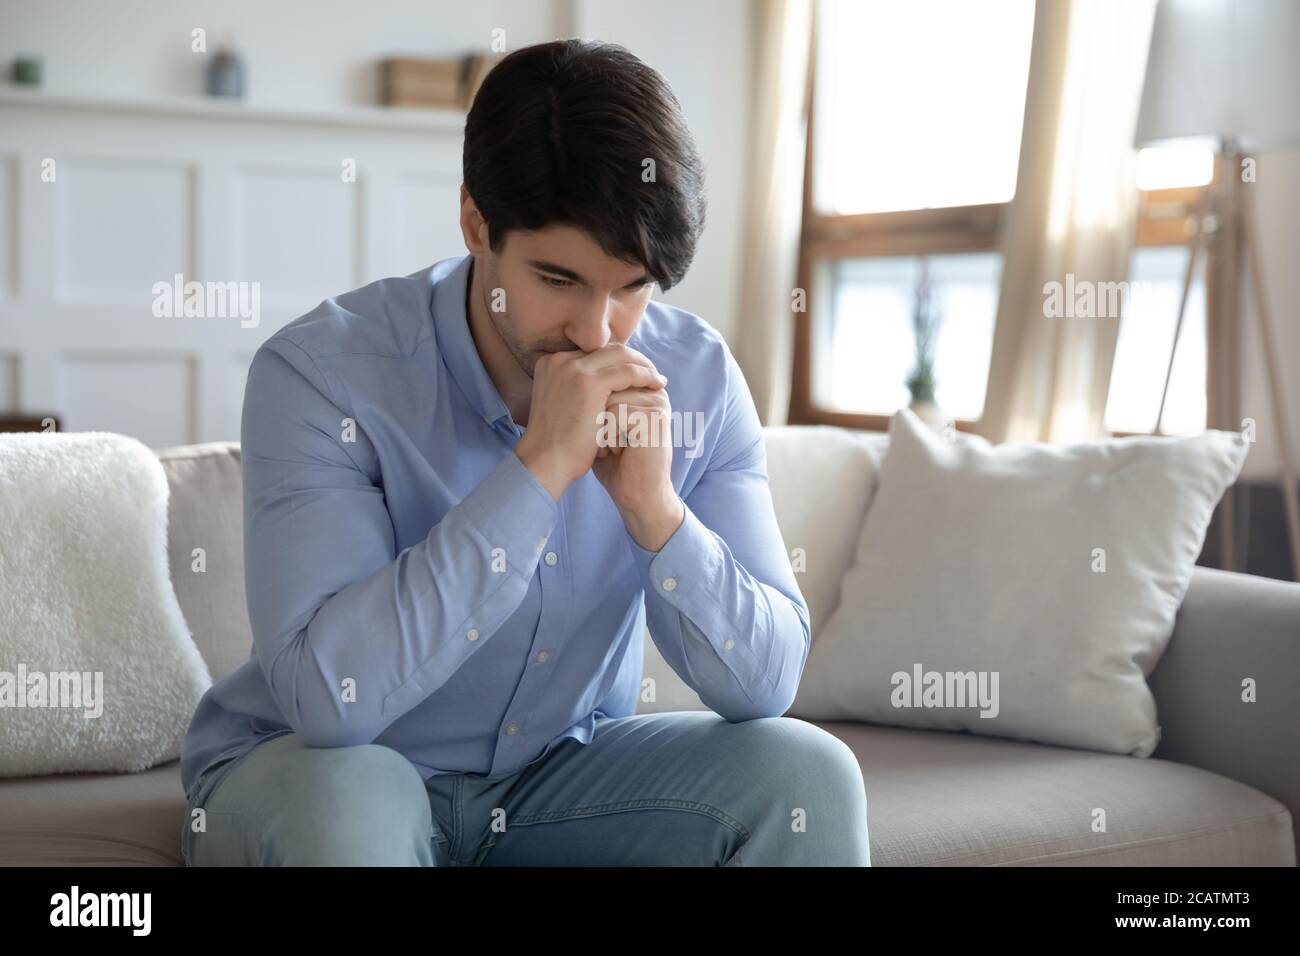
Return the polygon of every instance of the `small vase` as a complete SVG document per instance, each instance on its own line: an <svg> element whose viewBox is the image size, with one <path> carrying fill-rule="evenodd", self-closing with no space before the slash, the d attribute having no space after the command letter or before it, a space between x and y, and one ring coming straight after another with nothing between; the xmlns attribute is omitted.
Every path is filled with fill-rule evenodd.
<svg viewBox="0 0 1300 956"><path fill-rule="evenodd" d="M23 86L40 87L42 78L42 60L39 56L29 55L19 56L14 62L12 69L12 79L15 84Z"/></svg>
<svg viewBox="0 0 1300 956"><path fill-rule="evenodd" d="M242 98L245 91L245 67L242 58L230 49L222 49L216 53L208 65L207 80L207 91L209 95L217 97Z"/></svg>
<svg viewBox="0 0 1300 956"><path fill-rule="evenodd" d="M932 401L924 399L912 401L908 407L919 418L932 428L940 429L949 421L940 408Z"/></svg>

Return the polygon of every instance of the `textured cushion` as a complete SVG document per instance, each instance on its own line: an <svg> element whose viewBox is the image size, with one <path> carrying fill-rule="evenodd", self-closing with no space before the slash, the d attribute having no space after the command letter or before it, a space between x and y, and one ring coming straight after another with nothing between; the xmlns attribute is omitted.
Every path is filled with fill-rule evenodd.
<svg viewBox="0 0 1300 956"><path fill-rule="evenodd" d="M812 650L791 714L809 719L850 720L934 729L953 729L1146 757L1154 751L1159 735L1153 698L1146 682L1170 636L1214 507L1240 470L1249 444L1237 433L1212 431L1186 438L1127 438L1069 445L1015 443L993 446L978 436L940 437L906 408L894 416L877 489L844 585L844 597Z"/></svg>
<svg viewBox="0 0 1300 956"><path fill-rule="evenodd" d="M0 434L0 697L0 775L15 776L79 771L133 772L176 759L195 707L211 681L206 664L192 641L169 579L166 534L169 488L157 458L136 438L105 432Z"/></svg>
<svg viewBox="0 0 1300 956"><path fill-rule="evenodd" d="M169 559L172 582L178 600L195 642L206 661L214 681L222 679L248 661L253 643L246 605L243 550L242 479L238 442L215 442L155 451L170 485L169 526ZM203 548L203 565L196 564L195 549Z"/></svg>

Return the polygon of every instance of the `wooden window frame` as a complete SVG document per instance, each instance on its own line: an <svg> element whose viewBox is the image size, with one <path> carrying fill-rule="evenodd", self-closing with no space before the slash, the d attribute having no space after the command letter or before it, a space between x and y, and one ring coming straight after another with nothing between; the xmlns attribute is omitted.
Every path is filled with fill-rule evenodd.
<svg viewBox="0 0 1300 956"><path fill-rule="evenodd" d="M815 296L814 265L845 258L998 251L998 233L1011 202L928 209L834 216L817 211L814 204L816 27L814 15L807 74L805 169L802 202L802 222L796 283L804 292L804 310L794 312L793 362L788 420L792 424L810 425L819 424L879 432L887 431L892 415L843 411L818 406L813 397ZM1212 185L1140 191L1135 246L1186 245L1191 217L1204 191ZM1214 270L1210 259L1205 268L1207 333L1214 320L1212 305L1215 299L1211 285ZM979 420L957 418L952 422L959 431L979 432ZM1112 432L1117 436L1152 433ZM1212 396L1207 395L1207 411L1213 407ZM1207 351L1207 368L1213 365Z"/></svg>

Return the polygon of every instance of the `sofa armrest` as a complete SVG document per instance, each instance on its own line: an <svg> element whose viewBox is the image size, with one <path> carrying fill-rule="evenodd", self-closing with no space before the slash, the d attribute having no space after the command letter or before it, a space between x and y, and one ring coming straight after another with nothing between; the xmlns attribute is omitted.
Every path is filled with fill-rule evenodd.
<svg viewBox="0 0 1300 956"><path fill-rule="evenodd" d="M1149 681L1163 735L1153 756L1195 766L1247 784L1279 801L1291 811L1293 832L1300 826L1300 584L1196 566L1176 621L1172 639ZM1254 678L1256 702L1242 702L1243 679Z"/></svg>

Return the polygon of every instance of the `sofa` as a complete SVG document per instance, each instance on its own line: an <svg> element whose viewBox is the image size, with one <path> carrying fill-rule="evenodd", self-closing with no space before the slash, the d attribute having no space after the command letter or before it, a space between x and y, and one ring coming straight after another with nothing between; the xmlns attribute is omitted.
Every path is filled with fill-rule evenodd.
<svg viewBox="0 0 1300 956"><path fill-rule="evenodd" d="M1298 855L1294 815L1300 808L1300 585L1197 567L1176 620L1172 641L1148 681L1157 703L1162 742L1151 758L1139 758L947 731L927 731L854 722L815 722L848 744L860 762L866 788L873 866L1169 866L1202 865L1295 866ZM71 773L0 780L0 865L184 865L179 851L185 806L176 759L143 772L127 774ZM223 679L249 658L252 644L244 597L240 448L234 441L155 450L169 482L169 558L173 587L194 639L214 680ZM876 471L889 439L818 425L766 429L771 489L785 542L817 542L817 556L799 576L816 631L839 602L839 588L875 489ZM642 711L699 708L698 697L666 667L647 635L645 672L655 673L660 692ZM1242 673L1259 675L1263 689L1253 707L1216 708L1210 702L1232 692ZM1107 807L1107 832L1091 832L1087 809L1099 805ZM189 555L197 545L207 549L207 570L195 574ZM839 448L829 477L825 448Z"/></svg>

